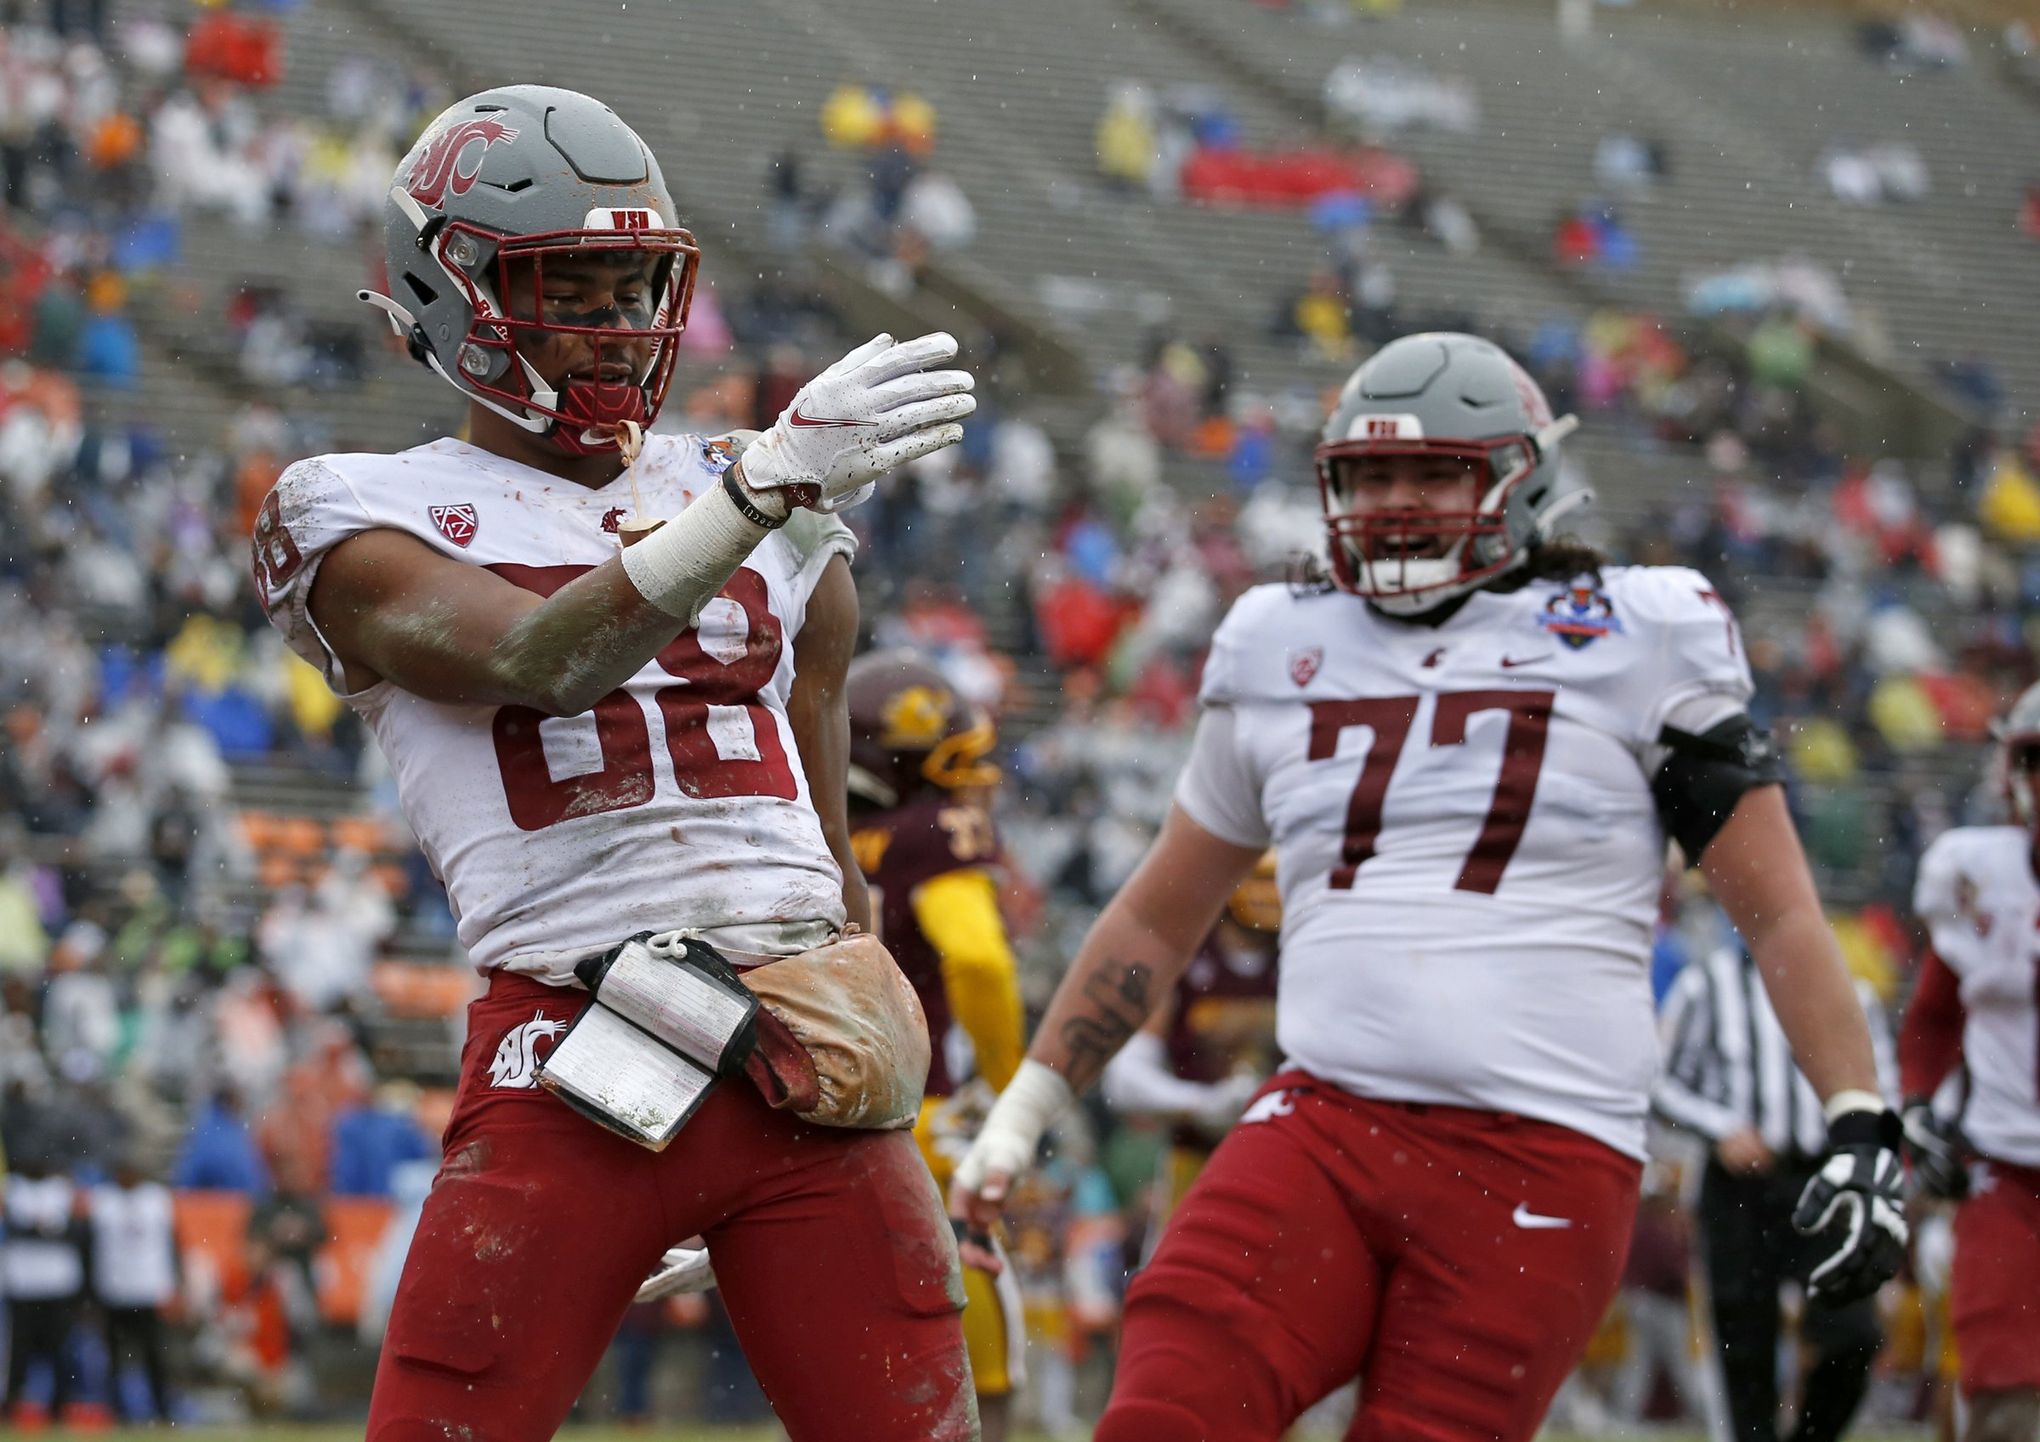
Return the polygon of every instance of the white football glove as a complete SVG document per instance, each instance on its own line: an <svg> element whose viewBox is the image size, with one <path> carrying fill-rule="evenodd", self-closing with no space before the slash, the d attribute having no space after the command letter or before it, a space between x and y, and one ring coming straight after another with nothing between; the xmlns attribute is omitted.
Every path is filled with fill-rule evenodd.
<svg viewBox="0 0 2040 1442"><path fill-rule="evenodd" d="M992 1204L994 1210L1002 1204L1013 1179L1031 1167L1043 1133L1073 1104L1074 1096L1058 1072L1027 1058L994 1104L978 1134L955 1171L952 1187L952 1200L964 1194Z"/></svg>
<svg viewBox="0 0 2040 1442"><path fill-rule="evenodd" d="M973 378L968 371L925 369L957 356L957 341L947 333L938 332L900 343L883 333L846 355L804 386L774 424L742 453L742 478L753 492L787 488L787 503L832 512L862 499L877 478L905 463L959 442L963 433L960 421L974 411Z"/></svg>
<svg viewBox="0 0 2040 1442"><path fill-rule="evenodd" d="M683 1247L672 1248L664 1254L659 1267L639 1288L634 1299L637 1303L657 1301L671 1296L704 1292L715 1288L716 1282L706 1248Z"/></svg>
<svg viewBox="0 0 2040 1442"><path fill-rule="evenodd" d="M1199 1125L1214 1134L1223 1134L1238 1120L1263 1084L1263 1079L1240 1071L1211 1084L1197 1117Z"/></svg>

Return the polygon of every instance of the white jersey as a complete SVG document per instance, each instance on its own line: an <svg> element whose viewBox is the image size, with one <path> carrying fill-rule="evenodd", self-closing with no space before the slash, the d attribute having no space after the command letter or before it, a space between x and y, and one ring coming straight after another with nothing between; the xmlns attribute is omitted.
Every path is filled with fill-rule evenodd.
<svg viewBox="0 0 2040 1442"><path fill-rule="evenodd" d="M343 669L312 621L307 604L321 559L345 538L375 528L402 530L445 554L545 596L618 553L617 525L636 505L629 479L590 490L451 439L396 454L336 454L298 462L281 476L257 523L255 569L269 619L368 723L389 761L403 811L447 893L472 962L567 985L574 961L644 929L713 928L722 942L778 953L816 944L844 921L840 872L822 836L787 717L795 638L827 559L855 547L841 522L804 512L765 539L700 618L627 683L581 716L554 719L524 706L437 705L384 682L348 695ZM634 479L649 515L674 515L734 460L729 442L661 435L649 437Z"/></svg>
<svg viewBox="0 0 2040 1442"><path fill-rule="evenodd" d="M1958 979L1964 1014L1962 1057L1970 1086L1960 1125L1972 1144L1986 1156L2019 1165L2040 1168L2040 880L2035 879L2031 834L2020 827L1962 827L1939 835L1921 858L1915 889L1915 911L1928 928L1934 950Z"/></svg>
<svg viewBox="0 0 2040 1442"><path fill-rule="evenodd" d="M1391 619L1350 595L1263 585L1244 595L1217 631L1203 679L1204 720L1176 799L1207 831L1244 847L1275 846L1283 908L1277 1040L1293 1063L1360 1096L1507 1111L1568 1126L1639 1158L1658 1051L1647 968L1667 846L1650 788L1666 723L1697 733L1745 709L1753 688L1733 619L1704 576L1683 568L1607 567L1600 582L1534 582L1510 593L1479 592L1436 627Z"/></svg>

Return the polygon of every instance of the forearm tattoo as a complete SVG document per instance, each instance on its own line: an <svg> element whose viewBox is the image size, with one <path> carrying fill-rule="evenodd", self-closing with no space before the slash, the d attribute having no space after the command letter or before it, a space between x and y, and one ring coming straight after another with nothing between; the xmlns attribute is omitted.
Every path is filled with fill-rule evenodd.
<svg viewBox="0 0 2040 1442"><path fill-rule="evenodd" d="M1151 1009L1152 970L1144 964L1109 961L1081 982L1081 1012L1063 1023L1057 1034L1067 1053L1066 1078L1074 1091L1081 1092L1098 1078L1111 1058L1145 1021Z"/></svg>

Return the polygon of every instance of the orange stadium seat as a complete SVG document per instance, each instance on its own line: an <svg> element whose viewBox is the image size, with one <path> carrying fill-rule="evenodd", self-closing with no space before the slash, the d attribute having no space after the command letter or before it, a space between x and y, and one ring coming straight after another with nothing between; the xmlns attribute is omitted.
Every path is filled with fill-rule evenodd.
<svg viewBox="0 0 2040 1442"><path fill-rule="evenodd" d="M375 965L371 979L373 989L387 1011L398 1016L433 1019L449 1017L463 1009L476 993L476 978L467 968L443 964L382 961Z"/></svg>
<svg viewBox="0 0 2040 1442"><path fill-rule="evenodd" d="M328 848L328 840L323 826L316 820L306 817L293 816L278 818L276 842L279 849L307 861L321 857Z"/></svg>
<svg viewBox="0 0 2040 1442"><path fill-rule="evenodd" d="M251 849L259 853L273 850L276 845L276 825L278 818L266 811L244 810L239 813L238 821L245 841Z"/></svg>
<svg viewBox="0 0 2040 1442"><path fill-rule="evenodd" d="M394 839L382 819L370 815L335 818L330 824L332 842L336 848L352 849L369 856L375 856L393 851L395 847Z"/></svg>
<svg viewBox="0 0 2040 1442"><path fill-rule="evenodd" d="M200 1190L179 1190L173 1193L173 1228L186 1279L202 1274L210 1275L221 1290L236 1290L245 1278L244 1242L253 1203L247 1195L235 1192Z"/></svg>
<svg viewBox="0 0 2040 1442"><path fill-rule="evenodd" d="M361 1197L332 1197L323 1204L328 1239L315 1258L314 1268L320 1317L332 1325L353 1326L359 1315L367 1273L394 1209L388 1199Z"/></svg>

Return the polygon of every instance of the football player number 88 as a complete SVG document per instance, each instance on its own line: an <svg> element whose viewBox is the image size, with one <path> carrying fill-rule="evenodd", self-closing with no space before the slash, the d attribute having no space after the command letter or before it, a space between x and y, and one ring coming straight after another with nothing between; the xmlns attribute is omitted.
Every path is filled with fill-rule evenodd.
<svg viewBox="0 0 2040 1442"><path fill-rule="evenodd" d="M797 785L773 716L757 699L777 669L782 649L782 626L769 609L765 581L756 571L741 567L720 595L742 610L745 626L742 653L726 662L704 649L698 630L684 631L654 658L678 683L655 692L675 781L685 794L699 798L766 796L795 799ZM555 780L548 764L539 727L546 715L532 708L510 705L497 709L492 724L494 744L511 818L521 830L538 830L565 820L633 807L650 800L656 786L647 719L639 701L622 688L608 693L592 709L602 766L598 771ZM592 568L584 566L526 567L505 565L491 568L523 588L546 596Z"/></svg>
<svg viewBox="0 0 2040 1442"><path fill-rule="evenodd" d="M1526 826L1543 760L1553 691L1480 690L1439 694L1432 723L1431 746L1464 744L1470 718L1480 712L1504 711L1509 717L1498 776L1484 824L1455 881L1455 889L1493 894ZM1418 709L1418 696L1399 696L1311 702L1310 761L1333 759L1342 733L1350 727L1368 727L1374 734L1348 805L1340 862L1329 875L1331 889L1351 889L1358 868L1375 854L1388 785Z"/></svg>

